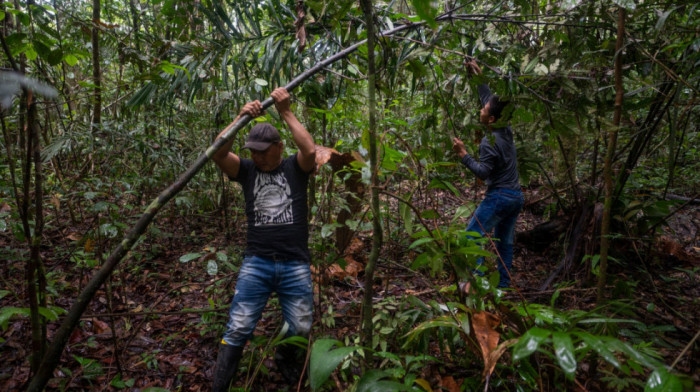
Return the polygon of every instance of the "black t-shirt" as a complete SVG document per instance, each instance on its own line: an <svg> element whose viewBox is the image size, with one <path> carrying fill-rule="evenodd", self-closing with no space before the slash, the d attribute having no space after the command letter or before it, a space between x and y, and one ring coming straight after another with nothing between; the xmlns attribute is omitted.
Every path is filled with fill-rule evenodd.
<svg viewBox="0 0 700 392"><path fill-rule="evenodd" d="M308 224L307 187L310 173L305 173L299 165L295 154L283 160L278 168L270 172L263 172L257 169L251 159L241 159L238 177L231 179L242 184L245 200L245 207L248 223L246 256L255 256L276 260L300 260L310 262L310 255L308 249Z"/></svg>

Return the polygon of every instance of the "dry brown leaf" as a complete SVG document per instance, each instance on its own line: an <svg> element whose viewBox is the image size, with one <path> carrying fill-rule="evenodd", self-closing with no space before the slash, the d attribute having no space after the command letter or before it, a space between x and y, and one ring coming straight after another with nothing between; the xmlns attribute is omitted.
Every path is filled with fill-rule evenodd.
<svg viewBox="0 0 700 392"><path fill-rule="evenodd" d="M357 237L353 237L350 243L347 247L345 253L349 255L357 255L358 253L362 254L364 249L364 243L361 239Z"/></svg>
<svg viewBox="0 0 700 392"><path fill-rule="evenodd" d="M82 237L81 235L76 232L72 232L74 233L70 233L66 238L73 241L80 241Z"/></svg>
<svg viewBox="0 0 700 392"><path fill-rule="evenodd" d="M500 335L494 328L498 326L500 322L500 320L497 316L487 312L483 311L472 314L472 326L477 339L479 343L484 361L484 376L488 375L495 367L495 361L492 365L491 361L491 352L497 348Z"/></svg>
<svg viewBox="0 0 700 392"><path fill-rule="evenodd" d="M101 334L106 333L108 334L112 332L112 331L108 324L107 323L96 318L92 318L94 332L97 334Z"/></svg>
<svg viewBox="0 0 700 392"><path fill-rule="evenodd" d="M497 363L510 346L518 342L518 339L510 339L502 343L494 350L490 352L488 360L485 364L484 371L482 375L484 379L492 373Z"/></svg>
<svg viewBox="0 0 700 392"><path fill-rule="evenodd" d="M329 278L333 278L339 280L344 280L346 277L351 276L356 278L359 273L363 270L363 265L354 260L351 256L346 256L345 258L346 264L344 269L338 264L333 264L329 266L326 273Z"/></svg>
<svg viewBox="0 0 700 392"><path fill-rule="evenodd" d="M5 203L1 203L3 204L0 204L0 213L2 213L9 212L11 208L9 204Z"/></svg>
<svg viewBox="0 0 700 392"><path fill-rule="evenodd" d="M441 377L440 381L440 385L443 389L448 391L451 392L460 392L460 388L459 386L452 376L444 376L446 377Z"/></svg>

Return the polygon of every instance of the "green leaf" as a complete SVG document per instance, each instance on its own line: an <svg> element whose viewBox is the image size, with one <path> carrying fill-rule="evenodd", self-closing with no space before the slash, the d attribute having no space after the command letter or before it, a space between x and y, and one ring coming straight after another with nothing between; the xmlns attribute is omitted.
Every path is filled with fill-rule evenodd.
<svg viewBox="0 0 700 392"><path fill-rule="evenodd" d="M419 246L426 243L432 242L434 241L432 237L427 237L423 238L420 238L416 240L409 246L409 250Z"/></svg>
<svg viewBox="0 0 700 392"><path fill-rule="evenodd" d="M323 385L337 367L347 356L360 349L360 347L342 347L342 342L332 339L320 339L315 342L311 350L309 368L309 379L312 390L316 391ZM340 346L336 349L333 349L334 346Z"/></svg>
<svg viewBox="0 0 700 392"><path fill-rule="evenodd" d="M660 367L653 371L646 383L644 390L646 392L666 392L670 391L674 392L677 391L679 392L693 390L693 384L691 380L668 372L665 368Z"/></svg>
<svg viewBox="0 0 700 392"><path fill-rule="evenodd" d="M459 326L452 316L444 315L428 321L422 323L417 326L412 330L404 336L408 338L406 344L407 344L419 336L426 331L435 328L445 327L455 329L459 329Z"/></svg>
<svg viewBox="0 0 700 392"><path fill-rule="evenodd" d="M672 7L672 8L662 14L659 18L656 25L655 24L655 29L658 31L662 29L667 19L673 11L674 11L679 7Z"/></svg>
<svg viewBox="0 0 700 392"><path fill-rule="evenodd" d="M5 307L0 310L0 326L3 330L7 329L10 318L17 315L29 316L30 313L29 308Z"/></svg>
<svg viewBox="0 0 700 392"><path fill-rule="evenodd" d="M446 190L451 192L456 196L460 197L460 193L454 185L447 181L437 178L433 178L430 183L428 187L428 189L434 189L436 188Z"/></svg>
<svg viewBox="0 0 700 392"><path fill-rule="evenodd" d="M28 60L32 61L36 59L38 56L38 54L32 46L28 46L26 50L25 49L25 54Z"/></svg>
<svg viewBox="0 0 700 392"><path fill-rule="evenodd" d="M322 226L321 233L321 237L323 238L327 238L331 236L335 231L338 228L343 226L342 224L336 223L328 223L330 224L325 224Z"/></svg>
<svg viewBox="0 0 700 392"><path fill-rule="evenodd" d="M74 66L78 63L78 59L75 55L68 53L70 54L66 54L63 56L63 60L70 66Z"/></svg>
<svg viewBox="0 0 700 392"><path fill-rule="evenodd" d="M608 362L617 368L621 368L621 364L615 356L609 349L605 341L602 337L596 336L586 333L578 333L578 334L588 346L589 346Z"/></svg>
<svg viewBox="0 0 700 392"><path fill-rule="evenodd" d="M38 310L41 316L42 316L49 321L54 321L58 319L59 315L67 312L66 310L59 307L53 307L49 308L43 307L39 307Z"/></svg>
<svg viewBox="0 0 700 392"><path fill-rule="evenodd" d="M534 327L526 332L515 345L513 351L513 362L518 361L529 356L536 351L539 345L547 341L550 335L550 331L538 327Z"/></svg>
<svg viewBox="0 0 700 392"><path fill-rule="evenodd" d="M436 11L431 5L431 0L412 0L413 7L415 8L417 15L429 25L433 29L437 27L437 23L435 20Z"/></svg>
<svg viewBox="0 0 700 392"><path fill-rule="evenodd" d="M257 78L253 81L260 86L267 86L268 84L268 82L262 79L258 78Z"/></svg>
<svg viewBox="0 0 700 392"><path fill-rule="evenodd" d="M563 332L553 332L552 336L553 344L557 359L559 365L565 373L570 379L574 376L577 366L577 362L574 355L574 347L570 335Z"/></svg>
<svg viewBox="0 0 700 392"><path fill-rule="evenodd" d="M185 263L201 257L203 255L200 253L189 253L184 255L179 258L179 261Z"/></svg>

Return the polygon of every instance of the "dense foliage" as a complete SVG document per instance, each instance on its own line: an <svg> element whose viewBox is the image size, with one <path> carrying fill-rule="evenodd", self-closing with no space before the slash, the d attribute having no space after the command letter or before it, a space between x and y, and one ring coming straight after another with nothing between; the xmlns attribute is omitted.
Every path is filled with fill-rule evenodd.
<svg viewBox="0 0 700 392"><path fill-rule="evenodd" d="M379 252L379 265L392 264L430 286L428 292L375 296L370 331L360 331L360 325L335 329L333 283L320 283L318 329L310 350L309 389L367 390L481 390L485 384L497 390L691 390L697 381L697 284L698 280L697 201L700 178L698 107L700 48L698 12L695 2L538 0L433 2L373 1L375 32L412 25L395 35L378 34L374 48L365 45L306 80L295 92L295 111L319 144L355 156L341 171L323 165L312 183L312 251L319 276L339 262L344 267L351 253L332 239L338 228L346 227L360 240L383 234L383 244L367 242L362 253ZM360 3L328 0L146 1L53 1L4 2L0 7L1 68L0 258L7 261L0 291L0 352L14 350L11 339L27 341L25 361L0 376L0 385L21 389L36 373L53 333L89 278L119 244L151 202L201 155L247 100L260 99L324 59L368 37ZM552 275L539 275L540 295L525 298L519 289L507 295L493 287L497 275L471 276L477 256L490 255L487 241L466 240L463 225L474 209L480 185L459 168L451 151L453 135L477 144L483 131L477 120L476 84L484 82L516 104L509 118L516 135L521 181L529 195L529 229L542 222L559 222L558 230L544 234ZM160 262L168 257L202 267L172 283L211 282L198 307L205 308L199 331L214 348L230 293L229 282L239 266L244 219L240 190L225 180L213 164L208 164L170 201L101 290L104 314L130 302L128 290L112 288L123 279L170 270ZM64 353L49 389L88 389L97 381L118 389L134 387L135 377L124 367ZM657 283L693 288L677 306L688 306L693 314L683 316L669 309L680 322L648 324L645 317L659 301L672 310L674 300L661 298ZM601 261L600 234L606 164L611 168L609 265ZM250 381L267 373L264 358L280 338L257 342L247 369ZM676 230L675 251L664 251L668 225L680 216L696 226L687 233ZM472 281L475 292L465 298L441 287L458 279ZM350 185L354 177L367 186L376 173L379 208L370 207L370 192ZM131 317L105 317L115 335L134 329ZM485 74L468 79L463 63L476 57ZM376 126L369 128L369 87L376 88ZM147 351L139 356L155 379L159 375L154 353ZM635 300L647 286L659 296L643 306ZM495 334L497 344L486 351L478 335ZM579 289L588 300L560 299ZM369 158L373 146L378 150L375 174ZM283 125L273 109L263 119ZM377 71L368 79L370 51ZM238 152L245 137L242 131L233 147ZM462 385L445 382L448 372ZM653 270L668 272L660 282ZM602 275L597 301L594 287ZM620 30L623 47L615 50Z"/></svg>

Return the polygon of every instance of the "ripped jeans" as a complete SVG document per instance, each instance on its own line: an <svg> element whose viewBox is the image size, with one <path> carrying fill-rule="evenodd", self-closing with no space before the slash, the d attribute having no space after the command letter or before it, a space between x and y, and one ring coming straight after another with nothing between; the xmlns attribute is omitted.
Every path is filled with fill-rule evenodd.
<svg viewBox="0 0 700 392"><path fill-rule="evenodd" d="M287 337L292 336L299 336L308 337L311 328L313 313L313 292L309 262L292 260L278 261L270 260L254 256L244 258L239 274L225 332L222 339L222 343L236 346L244 346L251 337L271 293L277 292L282 311L284 320L288 325Z"/></svg>

